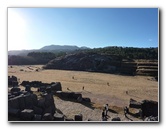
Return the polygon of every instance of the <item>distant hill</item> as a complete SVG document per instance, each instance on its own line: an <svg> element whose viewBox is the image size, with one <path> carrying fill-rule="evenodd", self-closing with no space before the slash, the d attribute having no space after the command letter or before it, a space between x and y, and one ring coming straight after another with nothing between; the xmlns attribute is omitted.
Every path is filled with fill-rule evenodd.
<svg viewBox="0 0 166 129"><path fill-rule="evenodd" d="M33 52L54 52L52 53L61 52L69 52L77 50L80 50L91 49L87 47L82 46L84 47L73 46L69 45L62 45L64 46L60 45L48 45L50 46L45 46L39 49L25 50L16 50L8 51L8 55L16 55L23 56L27 56L28 53Z"/></svg>

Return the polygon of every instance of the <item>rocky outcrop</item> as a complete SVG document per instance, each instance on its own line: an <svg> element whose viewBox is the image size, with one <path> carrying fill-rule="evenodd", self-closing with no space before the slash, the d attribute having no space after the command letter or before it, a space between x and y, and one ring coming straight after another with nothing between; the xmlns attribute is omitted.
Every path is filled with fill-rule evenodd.
<svg viewBox="0 0 166 129"><path fill-rule="evenodd" d="M89 53L79 52L81 53L77 53L68 55L61 57L56 58L53 60L52 60L42 68L47 69L55 69L70 70L87 71L101 72L114 73L118 70L117 69L120 65L120 60L115 60L115 56L105 55L93 53Z"/></svg>

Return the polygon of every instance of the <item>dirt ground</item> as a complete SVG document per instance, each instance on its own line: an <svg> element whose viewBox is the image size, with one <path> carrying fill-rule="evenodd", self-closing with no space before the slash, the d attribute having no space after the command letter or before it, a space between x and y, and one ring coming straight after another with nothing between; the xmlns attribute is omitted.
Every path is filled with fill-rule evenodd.
<svg viewBox="0 0 166 129"><path fill-rule="evenodd" d="M82 113L84 117L84 121L91 117L94 120L101 120L101 111L104 104L108 103L110 108L109 115L110 119L113 117L119 116L122 120L126 121L130 121L130 119L125 118L123 114L123 107L129 106L129 102L130 98L134 99L138 101L141 101L145 99L151 100L158 101L158 93L159 89L158 82L151 77L147 76L129 76L109 74L100 73L86 72L75 71L55 70L43 70L41 65L34 65L32 66L26 65L22 66L8 66L8 74L9 76L13 75L18 77L20 80L20 82L25 81L41 81L46 83L57 82L61 82L63 92L64 91L68 91L81 92L84 97L89 97L93 104L91 107L86 106L79 103L74 103L69 101L65 101L55 97L55 101L56 105L63 113L69 117L73 117L73 114ZM135 121L141 120L132 116L128 117ZM134 111L134 108L129 110ZM83 89L84 86L84 91Z"/></svg>

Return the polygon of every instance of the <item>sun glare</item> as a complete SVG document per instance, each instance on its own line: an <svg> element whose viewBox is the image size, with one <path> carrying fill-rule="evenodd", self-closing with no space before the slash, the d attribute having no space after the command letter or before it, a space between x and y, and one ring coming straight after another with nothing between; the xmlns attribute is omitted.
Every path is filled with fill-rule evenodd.
<svg viewBox="0 0 166 129"><path fill-rule="evenodd" d="M8 50L16 50L27 49L25 48L26 46L25 34L26 30L26 23L24 19L16 12L11 9L9 9L8 12Z"/></svg>

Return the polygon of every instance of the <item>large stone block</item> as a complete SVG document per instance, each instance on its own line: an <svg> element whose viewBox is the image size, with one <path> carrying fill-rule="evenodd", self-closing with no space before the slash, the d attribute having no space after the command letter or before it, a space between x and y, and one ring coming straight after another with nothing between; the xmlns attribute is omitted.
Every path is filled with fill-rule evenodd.
<svg viewBox="0 0 166 129"><path fill-rule="evenodd" d="M33 108L34 112L34 114L41 115L43 114L43 109L39 107L34 106Z"/></svg>
<svg viewBox="0 0 166 129"><path fill-rule="evenodd" d="M47 113L49 113L53 115L55 112L55 105L51 105L51 106L45 108L44 110L44 114Z"/></svg>
<svg viewBox="0 0 166 129"><path fill-rule="evenodd" d="M41 121L42 119L42 115L35 114L33 120L34 121Z"/></svg>
<svg viewBox="0 0 166 129"><path fill-rule="evenodd" d="M19 107L21 110L25 109L26 106L25 103L24 95L19 95L21 96L17 96L18 101L19 103Z"/></svg>
<svg viewBox="0 0 166 129"><path fill-rule="evenodd" d="M17 98L15 97L8 100L8 108L20 109L18 108L21 108L19 106L19 102Z"/></svg>
<svg viewBox="0 0 166 129"><path fill-rule="evenodd" d="M57 121L64 121L64 115L59 113L55 113L54 116L54 120Z"/></svg>
<svg viewBox="0 0 166 129"><path fill-rule="evenodd" d="M54 82L56 83L52 83L51 87L52 91L62 91L62 87L60 82Z"/></svg>
<svg viewBox="0 0 166 129"><path fill-rule="evenodd" d="M17 87L13 87L11 90L12 94L14 92L20 92L21 89Z"/></svg>
<svg viewBox="0 0 166 129"><path fill-rule="evenodd" d="M21 120L26 121L31 121L33 119L34 115L34 111L30 109L23 109L25 110L21 111L20 118Z"/></svg>
<svg viewBox="0 0 166 129"><path fill-rule="evenodd" d="M8 108L8 115L16 117L19 117L20 113L20 109Z"/></svg>
<svg viewBox="0 0 166 129"><path fill-rule="evenodd" d="M26 95L24 96L25 104L27 109L32 109L33 107L33 100L31 96L31 94Z"/></svg>
<svg viewBox="0 0 166 129"><path fill-rule="evenodd" d="M83 115L81 114L77 114L76 116L75 114L74 120L77 121L82 121L83 119Z"/></svg>
<svg viewBox="0 0 166 129"><path fill-rule="evenodd" d="M45 109L45 98L42 98L38 100L38 107L39 107L43 109Z"/></svg>
<svg viewBox="0 0 166 129"><path fill-rule="evenodd" d="M51 113L45 113L43 116L42 120L45 121L52 121L54 119Z"/></svg>
<svg viewBox="0 0 166 129"><path fill-rule="evenodd" d="M146 117L151 116L158 116L158 102L150 100L144 100L143 102L142 100L142 104L141 111L142 109L142 114L143 118L145 115Z"/></svg>
<svg viewBox="0 0 166 129"><path fill-rule="evenodd" d="M25 87L25 91L30 92L31 92L31 86L30 85L26 85Z"/></svg>

